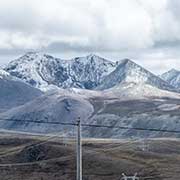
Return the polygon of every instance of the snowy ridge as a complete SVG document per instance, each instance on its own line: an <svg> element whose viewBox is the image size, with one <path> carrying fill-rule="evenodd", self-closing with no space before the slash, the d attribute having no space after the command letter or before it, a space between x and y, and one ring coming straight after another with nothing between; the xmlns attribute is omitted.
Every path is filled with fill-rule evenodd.
<svg viewBox="0 0 180 180"><path fill-rule="evenodd" d="M155 97L159 98L166 97L178 99L180 99L180 94L175 92L172 92L165 90L160 89L156 87L152 86L148 84L140 83L136 83L133 82L129 83L123 83L120 87L119 85L104 91L110 94L111 92L115 96L119 98L124 100L135 99L142 99Z"/></svg>
<svg viewBox="0 0 180 180"><path fill-rule="evenodd" d="M149 84L150 85L164 90L177 91L174 87L167 82L163 80L137 64L128 59L126 59L119 61L113 62L92 54L84 57L77 57L70 60L64 60L57 58L51 56L46 54L30 52L16 60L11 62L5 69L10 74L19 78L33 86L43 91L46 91L54 89L65 88L63 89L72 88L89 89L104 90L126 82L127 83L133 82L138 84L139 83Z"/></svg>
<svg viewBox="0 0 180 180"><path fill-rule="evenodd" d="M77 57L73 59L69 60L64 60L50 56L45 54L37 53L30 52L16 60L11 62L5 69L7 71L12 75L15 76L44 91L55 88L59 87L64 88L68 88L73 87L87 89L92 89L98 85L101 81L103 77L107 75L115 69L118 63L113 63L95 55L91 55L84 57Z"/></svg>

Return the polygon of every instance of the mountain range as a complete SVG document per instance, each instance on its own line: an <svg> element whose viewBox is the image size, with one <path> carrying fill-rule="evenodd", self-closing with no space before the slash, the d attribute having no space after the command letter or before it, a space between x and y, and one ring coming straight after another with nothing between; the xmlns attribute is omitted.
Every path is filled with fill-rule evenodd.
<svg viewBox="0 0 180 180"><path fill-rule="evenodd" d="M51 122L55 121L64 122L74 122L79 117L86 123L103 125L137 127L175 130L180 129L180 124L178 120L180 116L180 96L178 82L178 74L173 71L168 72L159 77L150 72L132 61L128 59L120 60L113 62L92 54L84 57L78 57L68 60L64 60L45 54L33 52L29 52L23 56L9 63L2 71L3 72L0 80L6 81L8 76L13 83L23 84L25 93L20 91L23 100L25 101L18 104L19 100L12 98L11 101L16 106L11 106L0 113L0 118L5 119L22 119L27 121L23 123L1 121L1 128L11 130L32 132L45 133L53 133L57 131L64 133L64 127L60 126L52 126L45 124L26 123L29 120L38 120ZM83 135L87 137L112 137L110 138L138 136L144 137L175 136L174 134L145 132L101 128L97 129L91 128L83 128ZM66 127L66 133L73 134L74 131L72 127ZM3 95L4 99L1 106L8 101L7 97ZM15 86L11 91L16 92ZM30 92L25 89L30 87ZM7 90L11 89L7 86Z"/></svg>
<svg viewBox="0 0 180 180"><path fill-rule="evenodd" d="M5 69L7 71L12 75L17 77L21 79L35 87L40 89L46 91L50 89L54 89L55 87L66 88L71 88L71 87L87 89L93 89L99 85L103 78L114 70L118 66L118 62L115 63L94 55L90 55L86 57L77 57L73 59L69 60L64 60L57 58L55 58L49 55L38 53L34 53L30 52L16 60L11 62Z"/></svg>
<svg viewBox="0 0 180 180"><path fill-rule="evenodd" d="M33 86L42 90L42 91L46 91L51 89L62 88L66 89L67 88L97 89L103 90L110 88L119 84L131 82L138 83L142 83L149 84L155 87L162 89L175 91L176 89L166 81L155 75L128 59L121 60L113 62L92 54L84 57L77 57L73 59L69 60L64 60L53 57L49 55L38 53L30 52L21 57L14 61L10 62L8 66L4 70L8 72L13 76L19 78Z"/></svg>

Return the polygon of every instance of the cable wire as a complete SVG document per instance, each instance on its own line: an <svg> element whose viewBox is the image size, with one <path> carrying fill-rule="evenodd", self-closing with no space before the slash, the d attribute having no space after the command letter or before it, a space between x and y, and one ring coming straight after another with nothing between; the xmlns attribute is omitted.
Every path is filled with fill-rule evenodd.
<svg viewBox="0 0 180 180"><path fill-rule="evenodd" d="M180 134L180 130L172 130L164 129L148 128L135 127L121 126L112 126L96 124L90 124L82 123L81 126L84 127L101 128L119 129L129 130L144 131L160 132L169 133L173 133ZM65 123L56 121L52 122L41 120L36 120L24 119L26 120L19 119L15 119L11 118L11 119L0 118L0 121L18 122L22 122L22 123L26 122L30 123L47 124L57 125L72 126L78 126L78 124L76 123Z"/></svg>

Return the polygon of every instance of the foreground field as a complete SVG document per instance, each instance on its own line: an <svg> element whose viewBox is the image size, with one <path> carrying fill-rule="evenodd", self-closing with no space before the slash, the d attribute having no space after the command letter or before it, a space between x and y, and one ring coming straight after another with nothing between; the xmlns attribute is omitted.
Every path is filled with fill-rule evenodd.
<svg viewBox="0 0 180 180"><path fill-rule="evenodd" d="M116 180L120 179L123 172L128 175L132 175L137 172L141 180L149 179L158 180L172 180L179 179L180 173L180 141L176 139L127 140L91 140L86 139L83 143L83 180ZM0 141L0 180L75 180L76 170L76 151L75 141L72 139L65 139L58 137L55 138L39 136L10 134L1 134Z"/></svg>

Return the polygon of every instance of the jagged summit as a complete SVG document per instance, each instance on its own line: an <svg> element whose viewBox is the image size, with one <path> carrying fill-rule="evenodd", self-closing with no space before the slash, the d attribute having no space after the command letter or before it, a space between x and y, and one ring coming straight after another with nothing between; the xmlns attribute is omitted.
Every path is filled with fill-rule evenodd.
<svg viewBox="0 0 180 180"><path fill-rule="evenodd" d="M180 72L180 71L174 68L173 67L170 71L169 69L169 72Z"/></svg>
<svg viewBox="0 0 180 180"><path fill-rule="evenodd" d="M32 61L38 61L39 59L44 60L47 58L50 59L54 59L52 58L56 59L52 56L41 52L31 51L24 54L24 55L17 59L12 61L11 63L13 63L17 61L18 62L23 61L21 62Z"/></svg>
<svg viewBox="0 0 180 180"><path fill-rule="evenodd" d="M26 52L23 56L20 57L32 57L40 55L42 55L44 54L36 51L28 51L30 52Z"/></svg>
<svg viewBox="0 0 180 180"><path fill-rule="evenodd" d="M100 58L98 55L91 53L85 57L89 58Z"/></svg>
<svg viewBox="0 0 180 180"><path fill-rule="evenodd" d="M130 63L135 63L133 61L127 58L120 60L120 62L125 64Z"/></svg>
<svg viewBox="0 0 180 180"><path fill-rule="evenodd" d="M161 77L166 76L168 75L173 76L180 73L180 71L174 68L173 68L168 71L162 74Z"/></svg>
<svg viewBox="0 0 180 180"><path fill-rule="evenodd" d="M111 61L99 56L95 54L88 54L90 55L80 57L76 57L70 60L75 61L73 60L77 61L81 61L83 63L88 63L86 62L91 63L97 63L95 64L100 63L104 63L104 62L108 63L115 64L115 63Z"/></svg>
<svg viewBox="0 0 180 180"><path fill-rule="evenodd" d="M130 59L126 58L124 58L124 59L116 61L117 64L122 66L123 65L126 67L128 67L133 66L131 67L135 66L138 66L142 68L143 69L145 69Z"/></svg>
<svg viewBox="0 0 180 180"><path fill-rule="evenodd" d="M90 54L84 57L88 59L86 60L96 60L94 59L99 60L109 61L95 54ZM83 58L83 57L82 56L82 58Z"/></svg>

